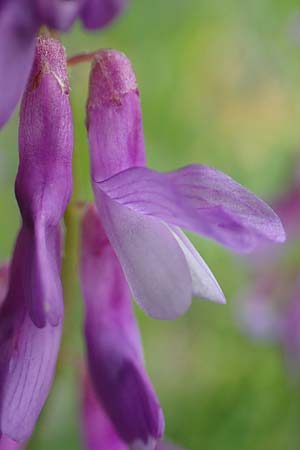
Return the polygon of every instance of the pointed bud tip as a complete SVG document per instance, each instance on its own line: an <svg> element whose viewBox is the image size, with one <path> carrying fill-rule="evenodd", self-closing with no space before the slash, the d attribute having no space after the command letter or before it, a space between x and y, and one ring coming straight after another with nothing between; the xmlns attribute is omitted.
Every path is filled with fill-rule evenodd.
<svg viewBox="0 0 300 450"><path fill-rule="evenodd" d="M32 90L36 89L39 86L42 76L49 73L53 75L64 93L68 94L69 90L69 86L67 72L66 54L65 49L59 41L49 36L39 36L36 41L36 49L34 62L28 86Z"/></svg>
<svg viewBox="0 0 300 450"><path fill-rule="evenodd" d="M137 92L138 89L132 65L126 55L115 50L106 49L100 51L96 56L93 62L90 78L90 89L88 103L88 108L92 107L96 107L101 104L112 104L121 105L122 97L131 91Z"/></svg>

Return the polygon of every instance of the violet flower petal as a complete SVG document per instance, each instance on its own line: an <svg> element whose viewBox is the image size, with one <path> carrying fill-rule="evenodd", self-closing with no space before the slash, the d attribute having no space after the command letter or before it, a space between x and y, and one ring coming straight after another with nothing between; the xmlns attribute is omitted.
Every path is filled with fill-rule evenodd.
<svg viewBox="0 0 300 450"><path fill-rule="evenodd" d="M17 441L22 442L30 437L38 417L46 399L53 379L61 335L62 326L60 325L53 327L47 324L44 328L40 329L35 326L28 315L27 315L17 332L17 338L14 343L14 350L10 359L9 368L3 389L1 404L1 413L0 428L2 433Z"/></svg>
<svg viewBox="0 0 300 450"><path fill-rule="evenodd" d="M84 450L129 450L129 448L120 438L116 432L111 422L96 397L95 392L87 375L82 384L81 419L81 425L84 444ZM159 442L154 450L184 450L168 442Z"/></svg>
<svg viewBox="0 0 300 450"><path fill-rule="evenodd" d="M159 319L174 319L184 313L190 307L192 295L192 280L186 259L176 239L164 223L152 217L140 214L113 201L100 191L96 193L96 200L105 230L113 247L117 254L134 297L141 308L152 317Z"/></svg>
<svg viewBox="0 0 300 450"><path fill-rule="evenodd" d="M18 443L4 435L0 436L0 450L19 450L24 447L19 443Z"/></svg>
<svg viewBox="0 0 300 450"><path fill-rule="evenodd" d="M209 237L237 251L246 252L251 251L268 241L281 242L285 241L285 233L279 218L269 206L260 199L226 175L207 166L191 165L173 172L162 174L144 167L134 167L124 171L98 184L99 188L103 190L111 199L141 214L157 217L163 220Z"/></svg>
<svg viewBox="0 0 300 450"><path fill-rule="evenodd" d="M41 329L35 326L28 313L28 307L26 299L27 285L30 279L31 263L29 256L31 251L31 239L27 229L23 227L20 232L17 240L10 270L10 280L7 294L0 310L0 432L17 441L24 441L29 437L48 394L52 381L58 352L61 333L61 323L55 327L48 325Z"/></svg>
<svg viewBox="0 0 300 450"><path fill-rule="evenodd" d="M35 40L35 33L38 27L32 16L31 12L26 3L18 0L9 0L2 6L0 14L0 128L5 124L13 112L24 89L29 76L34 56Z"/></svg>
<svg viewBox="0 0 300 450"><path fill-rule="evenodd" d="M83 388L81 412L82 431L84 442L84 446L85 450L105 450L109 449L118 450L128 450L128 446L122 441L116 432L111 422L97 399L90 381L86 379L83 384Z"/></svg>
<svg viewBox="0 0 300 450"><path fill-rule="evenodd" d="M5 298L7 292L9 281L9 264L7 263L2 263L0 266L0 308ZM23 446L21 445L15 441L0 433L0 450L20 450Z"/></svg>
<svg viewBox="0 0 300 450"><path fill-rule="evenodd" d="M67 77L65 50L58 41L50 38L38 38L34 63L31 75L23 99L21 107L19 137L19 152L20 162L16 182L16 195L23 219L24 229L30 234L32 242L31 258L32 266L32 273L29 281L33 287L25 292L29 295L32 290L31 300L29 297L30 314L36 325L42 327L48 321L55 326L62 318L63 314L62 291L59 275L59 261L57 257L58 250L59 224L71 195L72 183L72 158L73 140L72 119L68 93L69 89Z"/></svg>
<svg viewBox="0 0 300 450"><path fill-rule="evenodd" d="M109 24L118 16L119 16L124 9L127 5L128 1L126 0L86 0L81 13L81 19L85 27L89 29L94 29L101 28Z"/></svg>
<svg viewBox="0 0 300 450"><path fill-rule="evenodd" d="M154 449L156 441L160 438L163 432L164 422L160 406L144 368L140 337L132 308L129 289L116 256L108 241L94 208L90 208L84 218L82 232L81 280L86 309L85 332L89 370L96 394L122 440L132 449L141 450Z"/></svg>
<svg viewBox="0 0 300 450"><path fill-rule="evenodd" d="M61 31L65 31L69 29L78 16L80 9L82 8L83 0L52 0L51 2L48 0L34 0L32 6L36 16L41 24L44 24L51 28Z"/></svg>

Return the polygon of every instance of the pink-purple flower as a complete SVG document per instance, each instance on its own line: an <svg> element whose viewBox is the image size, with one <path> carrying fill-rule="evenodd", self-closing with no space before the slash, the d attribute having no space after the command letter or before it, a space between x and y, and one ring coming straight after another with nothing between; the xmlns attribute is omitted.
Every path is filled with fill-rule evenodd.
<svg viewBox="0 0 300 450"><path fill-rule="evenodd" d="M56 31L67 31L78 17L86 29L96 29L105 26L118 16L127 4L127 0L1 0L0 5L0 128L6 123L15 108L18 101L23 92L29 76L33 62L35 47L35 37L40 27L44 25Z"/></svg>
<svg viewBox="0 0 300 450"><path fill-rule="evenodd" d="M261 339L271 342L276 342L282 350L286 365L291 374L299 374L300 368L300 275L299 271L300 213L300 185L299 174L297 173L286 193L276 199L273 203L274 210L277 212L283 223L287 232L287 243L281 248L269 247L264 253L260 252L254 255L250 261L251 275L250 274L251 283L239 296L238 312L241 326L255 339Z"/></svg>
<svg viewBox="0 0 300 450"><path fill-rule="evenodd" d="M146 167L141 108L136 80L130 63L125 55L113 50L103 50L95 57L90 77L90 87L87 108L87 123L90 153L92 182L97 206L104 229L119 259L133 295L142 309L155 318L172 319L183 313L190 305L192 296L209 299L221 303L225 302L224 295L210 270L179 227L201 234L237 251L248 252L260 247L267 242L284 242L285 234L279 219L272 209L253 194L226 175L210 167L201 165L191 165L173 172L162 174Z"/></svg>
<svg viewBox="0 0 300 450"><path fill-rule="evenodd" d="M65 52L59 41L48 38L38 38L32 72L26 88L21 107L19 134L19 167L15 185L16 195L22 218L22 223L7 276L8 287L0 311L0 433L18 442L24 442L30 435L50 389L54 373L61 335L63 315L63 299L60 277L61 255L61 236L60 223L71 194L72 184L72 165L73 135Z"/></svg>

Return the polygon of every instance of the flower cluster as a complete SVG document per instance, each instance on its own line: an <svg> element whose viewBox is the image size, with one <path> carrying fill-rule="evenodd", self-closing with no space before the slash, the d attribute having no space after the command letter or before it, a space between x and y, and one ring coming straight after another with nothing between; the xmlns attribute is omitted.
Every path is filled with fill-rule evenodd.
<svg viewBox="0 0 300 450"><path fill-rule="evenodd" d="M280 220L270 207L227 175L207 166L194 165L163 174L146 167L146 163L139 92L132 67L126 56L114 50L102 50L93 57L87 105L87 123L91 168L91 178L96 205L85 206L81 224L80 279L85 308L86 368L83 375L82 426L87 449L114 449L149 450L168 448L169 444L159 443L164 433L163 413L144 366L142 345L131 303L131 294L143 310L154 318L172 319L187 311L193 296L224 304L225 298L211 271L180 228L204 235L236 251L247 252L259 248L267 242L283 242L285 235ZM63 318L63 296L60 273L64 235L61 222L71 195L73 134L65 51L57 39L40 37L29 45L35 48L34 60L21 105L19 136L19 168L16 180L16 195L22 218L22 222L9 268L5 265L0 274L4 281L1 290L3 300L0 311L0 435L3 448L8 439L23 443L29 438L51 387L60 343ZM39 23L47 23L63 29L74 20L77 2L55 1L53 10L48 8L45 1L35 1L42 18ZM65 7L66 16L60 15L57 23L56 8ZM86 8L96 5L96 1L85 1ZM8 1L1 1L1 8L9 8ZM84 23L90 23L86 12L82 15Z"/></svg>

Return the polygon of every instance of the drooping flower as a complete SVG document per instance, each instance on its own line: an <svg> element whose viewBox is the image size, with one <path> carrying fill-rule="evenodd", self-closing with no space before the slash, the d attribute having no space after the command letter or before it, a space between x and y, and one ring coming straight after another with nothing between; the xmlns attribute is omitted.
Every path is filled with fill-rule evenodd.
<svg viewBox="0 0 300 450"><path fill-rule="evenodd" d="M299 226L300 222L300 181L297 173L289 190L282 196L273 202L273 206L283 223L287 232L287 242L280 250L271 246L263 253L254 254L250 261L252 283L239 295L238 308L238 316L241 326L254 338L277 343L282 350L287 367L291 374L300 374L300 276L299 272L300 238Z"/></svg>
<svg viewBox="0 0 300 450"><path fill-rule="evenodd" d="M122 441L118 435L96 396L93 387L87 375L83 380L82 387L81 424L84 446L84 450L130 450L128 446ZM184 450L167 442L159 442L155 449L156 450Z"/></svg>
<svg viewBox="0 0 300 450"><path fill-rule="evenodd" d="M73 136L71 112L69 101L65 51L58 41L48 38L39 38L37 42L34 64L21 106L19 137L19 167L15 185L16 195L22 217L22 225L16 243L10 268L8 289L0 311L0 433L16 441L23 442L29 437L50 389L55 369L61 334L63 315L63 301L60 277L61 254L60 235L60 221L70 197L72 185L71 163L73 143Z"/></svg>
<svg viewBox="0 0 300 450"><path fill-rule="evenodd" d="M138 328L134 315L128 286L117 258L107 238L93 205L87 210L82 223L81 280L82 291L85 303L85 332L88 366L94 389L98 399L113 425L121 440L132 450L153 450L164 432L164 420L160 406L143 364L143 352ZM114 439L109 431L106 439Z"/></svg>
<svg viewBox="0 0 300 450"><path fill-rule="evenodd" d="M113 50L103 50L97 56L93 64L90 79L90 88L87 106L87 123L90 152L92 181L96 202L105 231L121 263L133 295L142 309L155 318L166 319L174 318L183 313L190 305L192 295L221 303L225 302L223 294L210 270L178 226L216 240L234 250L244 252L251 251L269 241L284 242L285 234L280 221L271 208L253 194L223 173L204 165L192 165L164 175L146 167L141 110L136 80L131 66L126 56Z"/></svg>
<svg viewBox="0 0 300 450"><path fill-rule="evenodd" d="M126 6L128 0L10 0L1 0L0 5L0 128L5 124L14 110L19 99L23 92L29 76L34 58L35 38L37 32L42 25L46 26L57 31L67 31L78 17L86 29L94 29L103 27L110 23Z"/></svg>

